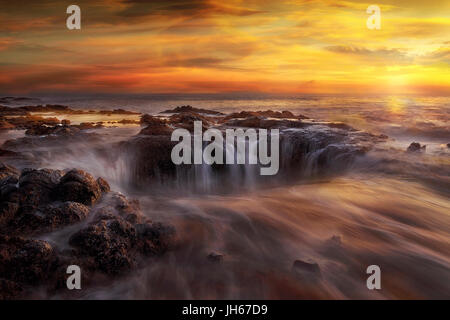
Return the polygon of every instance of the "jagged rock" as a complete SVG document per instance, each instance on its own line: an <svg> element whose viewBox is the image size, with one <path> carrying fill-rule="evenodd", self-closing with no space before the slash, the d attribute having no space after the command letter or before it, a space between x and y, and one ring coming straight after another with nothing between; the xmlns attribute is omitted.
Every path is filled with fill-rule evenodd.
<svg viewBox="0 0 450 320"><path fill-rule="evenodd" d="M257 128L266 129L283 128L302 128L309 125L296 120L278 119L267 119L261 116L250 116L243 119L232 119L224 123L225 125L230 126L240 127Z"/></svg>
<svg viewBox="0 0 450 320"><path fill-rule="evenodd" d="M19 177L20 171L17 169L13 167L0 162L0 180L12 176Z"/></svg>
<svg viewBox="0 0 450 320"><path fill-rule="evenodd" d="M0 157L16 157L20 156L20 154L16 152L8 150L2 149L0 149Z"/></svg>
<svg viewBox="0 0 450 320"><path fill-rule="evenodd" d="M179 114L175 114L170 117L169 122L171 124L175 127L178 128L182 128L186 129L191 132L195 131L194 130L194 122L197 121L201 121L202 123L202 129L203 131L207 130L211 123L209 118L206 117L196 113L181 113Z"/></svg>
<svg viewBox="0 0 450 320"><path fill-rule="evenodd" d="M133 223L142 222L143 220L142 214L140 210L140 205L138 200L128 200L124 195L117 193L113 193L111 196L111 204L121 217L122 217L129 222Z"/></svg>
<svg viewBox="0 0 450 320"><path fill-rule="evenodd" d="M59 184L56 189L56 197L63 201L73 201L81 203L87 205L91 205L95 203L100 197L105 186L101 179L100 184L93 177L93 176L83 170L73 169L64 175L61 179Z"/></svg>
<svg viewBox="0 0 450 320"><path fill-rule="evenodd" d="M117 274L131 269L135 263L132 256L131 251L136 242L136 231L132 224L119 217L103 215L92 224L76 233L70 238L69 243L80 251L77 253L82 256L89 256L94 258L95 263L95 267L108 274Z"/></svg>
<svg viewBox="0 0 450 320"><path fill-rule="evenodd" d="M140 123L141 121L141 125L145 125L146 127L140 131L139 135L159 136L160 135L171 135L173 129L168 126L166 121L163 119L146 114L141 117Z"/></svg>
<svg viewBox="0 0 450 320"><path fill-rule="evenodd" d="M72 126L52 126L41 125L37 126L34 126L26 131L25 133L26 135L39 136L52 134L55 135L74 135L79 133L80 129L76 127Z"/></svg>
<svg viewBox="0 0 450 320"><path fill-rule="evenodd" d="M81 203L68 201L66 202L55 202L38 208L32 212L23 214L14 221L15 230L22 234L32 235L33 234L40 234L53 231L65 226L67 226L84 220L89 215L89 208Z"/></svg>
<svg viewBox="0 0 450 320"><path fill-rule="evenodd" d="M19 187L16 192L11 193L8 200L12 202L20 203L20 212L25 213L33 211L42 204L49 203L52 198L54 189L57 185L63 173L59 170L43 169L38 170L34 169L24 169L21 174L18 181Z"/></svg>
<svg viewBox="0 0 450 320"><path fill-rule="evenodd" d="M101 191L101 192L105 193L110 191L110 187L108 182L104 179L100 177L97 179L97 183Z"/></svg>
<svg viewBox="0 0 450 320"><path fill-rule="evenodd" d="M0 130L7 130L14 129L15 127L14 125L4 120L0 120Z"/></svg>
<svg viewBox="0 0 450 320"><path fill-rule="evenodd" d="M322 277L320 268L318 264L313 261L309 262L308 262L301 260L296 260L293 264L292 271L299 277L306 281L310 280L314 281L319 279Z"/></svg>
<svg viewBox="0 0 450 320"><path fill-rule="evenodd" d="M139 135L121 144L121 151L130 155L129 160L128 167L132 168L133 182L136 184L141 184L149 181L154 177L163 179L167 176L173 176L176 171L176 167L171 158L171 151L176 142L171 141L169 136L153 136Z"/></svg>
<svg viewBox="0 0 450 320"><path fill-rule="evenodd" d="M180 106L170 110L166 110L161 112L162 113L198 113L214 115L223 115L223 113L217 111L205 109L197 108L192 107L192 106L187 105L185 106Z"/></svg>
<svg viewBox="0 0 450 320"><path fill-rule="evenodd" d="M426 150L426 145L421 146L420 143L414 142L412 143L411 143L407 149L407 152L421 152Z"/></svg>
<svg viewBox="0 0 450 320"><path fill-rule="evenodd" d="M215 253L216 252L210 252L212 253L208 254L207 259L209 262L216 263L221 263L223 260L223 255Z"/></svg>
<svg viewBox="0 0 450 320"><path fill-rule="evenodd" d="M52 275L57 265L57 258L56 253L52 246L47 242L42 240L32 240L19 237L11 237L0 234L0 275L8 280L26 284L41 284Z"/></svg>
<svg viewBox="0 0 450 320"><path fill-rule="evenodd" d="M295 116L292 112L288 111L283 111L281 112L269 110L265 110L267 111L242 111L238 113L232 113L226 116L221 120L225 122L228 120L233 119L241 119L258 117L265 118L289 119L296 119L307 118L303 116Z"/></svg>
<svg viewBox="0 0 450 320"><path fill-rule="evenodd" d="M23 287L19 284L13 281L8 280L4 279L0 279L0 300L15 300L19 298L20 298L23 293Z"/></svg>
<svg viewBox="0 0 450 320"><path fill-rule="evenodd" d="M143 254L148 256L155 255L160 255L167 251L173 244L175 232L175 230L172 226L166 225L159 223L142 223L135 225L137 234L137 247L139 251Z"/></svg>

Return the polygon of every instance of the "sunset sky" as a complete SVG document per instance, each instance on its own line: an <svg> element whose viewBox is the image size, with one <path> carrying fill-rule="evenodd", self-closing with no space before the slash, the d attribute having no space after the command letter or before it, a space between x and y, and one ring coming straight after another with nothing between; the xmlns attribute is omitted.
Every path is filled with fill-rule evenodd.
<svg viewBox="0 0 450 320"><path fill-rule="evenodd" d="M373 2L325 0L287 0L277 1L255 0L203 0L185 1L103 0L99 1L77 0L64 1L50 0L0 0L0 92L4 94L21 94L41 92L184 93L249 92L282 93L407 93L448 94L450 90L450 1L436 0L377 0ZM71 31L66 28L66 8L73 3L81 7L82 29ZM381 30L370 30L366 27L367 7L373 3L381 7Z"/></svg>

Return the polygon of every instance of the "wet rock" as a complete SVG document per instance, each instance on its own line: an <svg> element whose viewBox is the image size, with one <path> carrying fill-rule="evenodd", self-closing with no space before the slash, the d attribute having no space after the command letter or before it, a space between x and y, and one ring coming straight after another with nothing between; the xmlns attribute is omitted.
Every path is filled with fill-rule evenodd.
<svg viewBox="0 0 450 320"><path fill-rule="evenodd" d="M131 250L136 242L136 231L132 224L119 217L107 216L103 216L102 219L98 220L93 224L79 231L72 236L69 241L70 245L78 249L78 254L82 256L91 256L94 260L94 267L108 274L118 274L130 270L135 264Z"/></svg>
<svg viewBox="0 0 450 320"><path fill-rule="evenodd" d="M238 119L249 118L258 117L266 118L289 119L295 119L306 118L303 116L295 116L292 112L288 111L283 111L281 112L269 110L265 110L267 111L242 111L238 113L232 113L224 117L222 121L226 121L232 119Z"/></svg>
<svg viewBox="0 0 450 320"><path fill-rule="evenodd" d="M23 117L14 117L8 118L8 122L15 126L16 128L21 129L29 129L36 126L43 126L41 125L53 126L58 125L60 122L57 118L53 117L44 117L33 115L27 115Z"/></svg>
<svg viewBox="0 0 450 320"><path fill-rule="evenodd" d="M54 188L57 186L62 175L62 172L58 170L44 169L37 170L35 169L24 169L21 174L18 181L19 189L10 195L8 200L20 204L20 212L25 213L33 211L39 206L43 204L48 203L52 200Z"/></svg>
<svg viewBox="0 0 450 320"><path fill-rule="evenodd" d="M340 236L333 235L331 238L326 241L326 245L331 246L329 247L334 247L336 248L341 247L342 243L341 238Z"/></svg>
<svg viewBox="0 0 450 320"><path fill-rule="evenodd" d="M4 226L5 225L14 218L19 209L19 204L14 202L2 201L0 204L0 227Z"/></svg>
<svg viewBox="0 0 450 320"><path fill-rule="evenodd" d="M118 214L122 217L129 222L134 223L141 222L143 221L143 217L140 209L140 205L138 200L128 199L123 195L119 193L113 193L111 196L111 204Z"/></svg>
<svg viewBox="0 0 450 320"><path fill-rule="evenodd" d="M68 243L76 249L76 256L80 257L90 269L99 270L104 273L109 274L120 274L128 271L135 266L140 256L157 256L162 254L168 250L173 244L175 231L173 227L157 223L153 223L141 216L138 212L130 213L129 203L133 202L121 197L115 197L115 199L103 199L108 205L99 209L91 223L88 226L77 232L70 239ZM136 219L129 219L130 215L135 215ZM117 204L118 199L123 202L122 205Z"/></svg>
<svg viewBox="0 0 450 320"><path fill-rule="evenodd" d="M12 176L19 177L20 171L17 169L13 167L0 162L0 180Z"/></svg>
<svg viewBox="0 0 450 320"><path fill-rule="evenodd" d="M68 201L66 202L55 202L38 208L32 212L23 214L14 221L15 229L19 234L25 234L29 235L40 234L53 231L63 227L77 223L85 219L89 214L90 209L86 206L80 203Z"/></svg>
<svg viewBox="0 0 450 320"><path fill-rule="evenodd" d="M313 261L308 262L301 260L296 260L293 265L292 269L294 273L300 277L305 279L306 280L316 280L321 278L322 277L320 268L318 264Z"/></svg>
<svg viewBox="0 0 450 320"><path fill-rule="evenodd" d="M166 110L160 113L196 113L214 115L223 115L223 113L217 111L205 109L197 108L192 107L192 106L187 105L185 106L180 106L170 110Z"/></svg>
<svg viewBox="0 0 450 320"><path fill-rule="evenodd" d="M286 128L302 128L309 125L296 120L278 119L267 119L261 116L251 116L244 119L232 119L224 123L225 125L230 126L240 127L257 128L265 129Z"/></svg>
<svg viewBox="0 0 450 320"><path fill-rule="evenodd" d="M81 130L95 129L99 129L104 127L102 123L83 122L84 123L80 123L77 127Z"/></svg>
<svg viewBox="0 0 450 320"><path fill-rule="evenodd" d="M210 119L206 117L199 114L193 113L183 113L179 114L176 114L170 117L169 122L171 124L175 127L178 128L182 128L186 129L191 132L195 131L194 130L194 122L199 121L203 122L202 123L202 130L204 131L208 129L211 124Z"/></svg>
<svg viewBox="0 0 450 320"><path fill-rule="evenodd" d="M420 143L414 142L412 143L411 143L407 149L407 152L424 152L426 149L426 145L421 146Z"/></svg>
<svg viewBox="0 0 450 320"><path fill-rule="evenodd" d="M171 141L169 136L153 136L139 135L121 144L121 151L130 155L127 166L132 169L133 183L136 185L141 185L146 183L150 183L156 179L159 182L164 180L173 178L175 176L177 167L173 162L171 156L172 147L177 143Z"/></svg>
<svg viewBox="0 0 450 320"><path fill-rule="evenodd" d="M61 179L59 184L56 189L56 197L63 201L73 201L88 205L94 204L100 197L102 193L102 189L106 190L106 187L102 180L100 181L101 185L93 178L93 176L83 170L73 169L64 175Z"/></svg>
<svg viewBox="0 0 450 320"><path fill-rule="evenodd" d="M174 240L175 230L172 226L166 225L159 223L143 223L141 224L136 224L137 240L137 247L139 252L147 256L156 255L160 255L164 253L174 245Z"/></svg>
<svg viewBox="0 0 450 320"><path fill-rule="evenodd" d="M24 290L22 286L16 282L4 279L0 279L0 300L15 300L21 297L23 293Z"/></svg>
<svg viewBox="0 0 450 320"><path fill-rule="evenodd" d="M15 127L14 125L4 120L0 120L0 130L7 130L14 129Z"/></svg>
<svg viewBox="0 0 450 320"><path fill-rule="evenodd" d="M119 121L116 123L123 124L140 124L140 121L139 120L123 119Z"/></svg>
<svg viewBox="0 0 450 320"><path fill-rule="evenodd" d="M41 284L47 279L52 276L53 272L57 266L57 258L55 250L48 242L40 240L32 240L19 237L11 237L0 234L0 274L8 280L25 284Z"/></svg>
<svg viewBox="0 0 450 320"><path fill-rule="evenodd" d="M26 131L25 134L27 135L36 136L40 136L53 134L54 135L73 135L71 136L78 134L80 131L80 129L76 127L72 126L52 126L40 125L38 126L34 126Z"/></svg>
<svg viewBox="0 0 450 320"><path fill-rule="evenodd" d="M448 143L447 146L447 148L450 148L450 143Z"/></svg>
<svg viewBox="0 0 450 320"><path fill-rule="evenodd" d="M141 117L141 125L145 125L146 127L140 131L139 135L159 136L160 135L164 136L167 135L171 135L173 129L168 126L166 121L163 119L146 114Z"/></svg>
<svg viewBox="0 0 450 320"><path fill-rule="evenodd" d="M208 254L207 259L209 262L216 263L221 263L223 260L223 255L215 253L216 252L210 252L212 253Z"/></svg>
<svg viewBox="0 0 450 320"><path fill-rule="evenodd" d="M20 156L20 154L16 152L8 150L2 149L0 149L0 157L16 157Z"/></svg>
<svg viewBox="0 0 450 320"><path fill-rule="evenodd" d="M108 182L104 179L100 177L97 179L97 183L101 191L101 192L105 193L110 191L110 187Z"/></svg>
<svg viewBox="0 0 450 320"><path fill-rule="evenodd" d="M122 109L118 108L120 109L108 110L102 110L98 111L99 114L103 114L110 115L114 114L117 115L137 115L140 113L136 112Z"/></svg>

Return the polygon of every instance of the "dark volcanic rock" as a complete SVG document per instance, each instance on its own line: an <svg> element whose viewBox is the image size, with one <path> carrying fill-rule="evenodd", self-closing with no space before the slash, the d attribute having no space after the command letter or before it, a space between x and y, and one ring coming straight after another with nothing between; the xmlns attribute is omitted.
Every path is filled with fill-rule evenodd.
<svg viewBox="0 0 450 320"><path fill-rule="evenodd" d="M11 237L0 234L0 274L8 280L26 284L40 284L51 276L57 265L57 258L55 250L48 242L40 240L32 240L19 237Z"/></svg>
<svg viewBox="0 0 450 320"><path fill-rule="evenodd" d="M2 119L0 119L0 130L5 130L14 129L15 127L14 125Z"/></svg>
<svg viewBox="0 0 450 320"><path fill-rule="evenodd" d="M20 171L13 167L0 162L0 180L1 180L8 177L13 176L19 177Z"/></svg>
<svg viewBox="0 0 450 320"><path fill-rule="evenodd" d="M80 203L67 201L68 202L55 202L38 208L32 212L23 214L14 221L15 229L21 234L26 234L30 235L35 234L40 234L53 231L63 227L82 221L88 216L90 209L86 206Z"/></svg>
<svg viewBox="0 0 450 320"><path fill-rule="evenodd" d="M146 127L140 131L139 135L160 136L172 135L173 128L169 127L166 121L163 119L145 114L141 118L141 125L145 125Z"/></svg>
<svg viewBox="0 0 450 320"><path fill-rule="evenodd" d="M87 205L91 205L95 203L100 197L102 193L102 188L105 189L104 180L100 180L101 185L94 179L92 175L82 170L74 169L65 174L61 179L56 191L56 197L64 201L73 201L81 203Z"/></svg>
<svg viewBox="0 0 450 320"><path fill-rule="evenodd" d="M98 212L96 217L90 225L74 234L68 242L77 249L77 255L81 258L85 258L84 262L88 263L88 268L98 269L107 274L119 274L127 271L137 264L138 253L147 256L151 256L163 254L172 244L174 230L172 227L156 223L147 222L135 224L126 220L122 217L111 213L107 213L107 208L104 208Z"/></svg>
<svg viewBox="0 0 450 320"><path fill-rule="evenodd" d="M135 262L134 261L131 252L132 247L136 242L136 230L130 223L118 217L102 215L98 221L74 234L70 239L69 243L80 251L77 253L82 256L89 256L94 258L94 267L108 274L117 274L131 269Z"/></svg>
<svg viewBox="0 0 450 320"><path fill-rule="evenodd" d="M166 225L159 223L142 223L135 225L137 234L137 247L139 252L147 256L157 255L161 255L170 248L173 244L173 238L175 234L175 229L171 226Z"/></svg>
<svg viewBox="0 0 450 320"><path fill-rule="evenodd" d="M24 169L21 174L13 167L0 165L0 276L0 299L24 298L33 286L39 286L46 290L60 290L65 288L66 267L72 263L81 266L83 270L83 282L87 285L95 284L99 273L106 275L122 274L130 270L147 256L161 255L172 246L175 232L173 227L151 222L141 213L138 200L127 199L123 194L111 192L108 182L102 178L94 179L89 173L75 169L62 176L62 171L46 169ZM73 248L60 251L45 241L33 239L31 237L54 231L70 225L74 226L63 231L69 238L69 243ZM85 220L90 214L92 218L88 224L75 224ZM89 207L96 202L95 207Z"/></svg>
<svg viewBox="0 0 450 320"><path fill-rule="evenodd" d="M426 145L421 146L420 143L414 142L412 143L411 143L407 149L407 152L421 152L426 150Z"/></svg>
<svg viewBox="0 0 450 320"><path fill-rule="evenodd" d="M101 191L101 192L105 193L110 191L110 187L108 182L104 179L100 177L97 179L97 183Z"/></svg>
<svg viewBox="0 0 450 320"><path fill-rule="evenodd" d="M0 300L14 300L20 298L20 297L23 293L23 287L19 284L13 281L8 280L0 278Z"/></svg>
<svg viewBox="0 0 450 320"><path fill-rule="evenodd" d="M314 281L322 278L321 272L320 268L318 264L312 261L311 262L307 262L300 260L296 260L293 264L292 271L293 269L294 275L295 274L300 278L307 281Z"/></svg>
<svg viewBox="0 0 450 320"><path fill-rule="evenodd" d="M200 115L196 113L182 113L180 114L176 114L171 116L169 120L170 124L177 128L182 128L186 129L191 132L195 131L194 130L194 122L197 121L201 121L202 123L202 129L203 131L207 130L211 123L210 119L204 116Z"/></svg>
<svg viewBox="0 0 450 320"><path fill-rule="evenodd" d="M223 113L217 111L205 109L197 108L187 105L188 106L180 106L170 110L166 110L160 113L198 113L214 115L223 115Z"/></svg>
<svg viewBox="0 0 450 320"><path fill-rule="evenodd" d="M226 116L222 119L223 123L231 119L242 119L254 117L270 118L285 119L305 119L309 118L302 115L296 116L291 112L289 111L284 111L278 112L280 111L265 110L267 111L242 111L238 113L232 113Z"/></svg>
<svg viewBox="0 0 450 320"><path fill-rule="evenodd" d="M162 180L167 176L172 178L176 171L176 167L171 158L171 153L173 146L177 143L170 140L170 136L153 136L139 135L125 142L121 146L123 152L130 155L129 160L128 167L132 169L133 183L140 184L155 178Z"/></svg>
<svg viewBox="0 0 450 320"><path fill-rule="evenodd" d="M20 204L20 209L21 213L26 213L36 209L40 205L50 202L53 196L53 191L62 175L62 172L58 170L44 169L39 170L33 169L24 169L18 181L19 187L16 192L12 193L9 198L9 200Z"/></svg>
<svg viewBox="0 0 450 320"><path fill-rule="evenodd" d="M207 257L208 261L214 263L221 263L223 260L223 255L215 253L216 252L211 252Z"/></svg>
<svg viewBox="0 0 450 320"><path fill-rule="evenodd" d="M76 127L72 126L52 126L42 125L38 125L28 129L25 133L26 135L39 136L52 134L57 135L74 135L79 133L80 129Z"/></svg>
<svg viewBox="0 0 450 320"><path fill-rule="evenodd" d="M263 117L259 116L251 116L244 119L232 119L224 123L228 126L242 127L255 128L269 129L282 128L302 128L310 125L301 122L297 120L275 119L267 119Z"/></svg>

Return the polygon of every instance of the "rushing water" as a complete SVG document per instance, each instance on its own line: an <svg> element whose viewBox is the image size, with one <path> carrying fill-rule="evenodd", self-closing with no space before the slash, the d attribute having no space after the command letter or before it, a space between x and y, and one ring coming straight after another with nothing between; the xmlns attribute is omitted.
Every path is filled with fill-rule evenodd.
<svg viewBox="0 0 450 320"><path fill-rule="evenodd" d="M140 199L144 213L154 220L166 221L176 226L181 246L158 261L149 261L147 266L102 288L96 288L84 293L83 298L276 298L360 298L364 299L393 298L450 298L450 149L446 146L450 141L450 98L416 96L396 97L307 96L286 98L272 97L164 96L42 98L43 103L60 103L80 108L95 109L125 108L153 114L184 104L226 112L246 110L287 110L321 120L341 121L361 130L390 136L387 142L377 144L369 153L358 158L343 170L332 158L328 174L316 176L312 174L301 175L294 181L276 177L277 184L261 188L250 174L246 179L247 188L231 190L220 188L221 180L202 188L183 192L190 185L182 182L175 190L159 189L154 185L138 189L130 187L131 176L126 155L119 156L113 164L99 157L92 146L87 144L73 150L73 154L63 154L47 160L46 167L62 169L70 167L78 167L107 179L115 190ZM307 280L291 268L296 259L316 261L320 267L322 277ZM138 128L111 128L102 130L103 141L111 142L129 139L138 132ZM366 286L366 267L373 264L380 265L382 273L382 290L369 291ZM424 154L405 153L405 149L413 140L428 145ZM223 263L215 264L205 258L211 251L224 255ZM313 168L319 149L307 155L307 165L298 170ZM230 177L240 184L242 172L237 171ZM203 182L211 178L207 170L200 175ZM213 187L217 192L206 192Z"/></svg>

